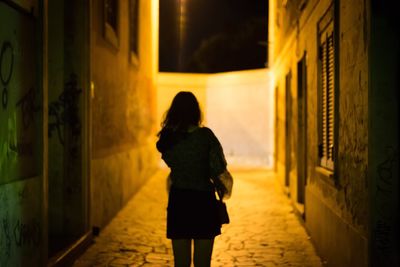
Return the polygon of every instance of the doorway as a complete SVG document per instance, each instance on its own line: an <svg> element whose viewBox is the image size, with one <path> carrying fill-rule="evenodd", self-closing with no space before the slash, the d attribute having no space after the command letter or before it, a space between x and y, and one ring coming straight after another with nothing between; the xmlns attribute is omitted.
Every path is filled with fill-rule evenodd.
<svg viewBox="0 0 400 267"><path fill-rule="evenodd" d="M69 1L48 1L48 72L49 82L48 107L49 111L48 124L48 180L48 256L51 261L59 261L66 251L86 234L89 228L88 211L89 194L88 187L89 182L88 165L89 161L88 152L88 117L87 90L89 82L89 19L88 2L75 0Z"/></svg>
<svg viewBox="0 0 400 267"><path fill-rule="evenodd" d="M279 105L278 107L279 99L279 87L275 87L274 96L275 94L275 123L274 128L275 126L274 139L274 170L276 171L278 170L277 165L279 158L280 155L278 154L279 150L279 136L278 132L279 126L279 115L278 117L279 111Z"/></svg>
<svg viewBox="0 0 400 267"><path fill-rule="evenodd" d="M291 84L292 76L291 71L289 71L285 78L285 96L286 100L285 111L285 185L288 189L290 186L290 180L291 160L291 127L292 109L292 105ZM290 192L290 190L287 191Z"/></svg>
<svg viewBox="0 0 400 267"><path fill-rule="evenodd" d="M300 61L297 64L297 71L298 105L298 130L297 151L298 155L297 156L297 202L300 204L304 204L305 200L305 189L307 173L307 87L307 83L306 76L307 78L306 67L306 54L304 54Z"/></svg>

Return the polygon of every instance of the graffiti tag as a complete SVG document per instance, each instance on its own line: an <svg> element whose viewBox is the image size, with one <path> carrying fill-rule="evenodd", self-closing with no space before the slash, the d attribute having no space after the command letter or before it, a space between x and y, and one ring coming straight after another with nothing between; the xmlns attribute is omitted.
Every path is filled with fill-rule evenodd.
<svg viewBox="0 0 400 267"><path fill-rule="evenodd" d="M10 42L9 41L5 41L2 45L0 53L0 80L3 86L3 88L1 96L1 100L3 109L7 108L8 102L8 89L7 87L11 79L13 73L14 57L14 53L13 48Z"/></svg>
<svg viewBox="0 0 400 267"><path fill-rule="evenodd" d="M64 89L57 100L49 104L49 121L52 120L49 124L48 133L50 139L56 131L59 141L63 146L65 143L64 129L66 125L72 139L79 137L81 130L81 124L79 116L79 110L78 105L79 101L79 97L82 91L78 86L77 78L75 74L72 74L69 81L65 85Z"/></svg>
<svg viewBox="0 0 400 267"><path fill-rule="evenodd" d="M22 120L24 129L27 129L34 120L34 113L38 112L41 108L37 106L35 106L35 100L36 92L32 86L27 93L16 103L16 106L21 108L22 114Z"/></svg>
<svg viewBox="0 0 400 267"><path fill-rule="evenodd" d="M30 223L22 223L22 222L18 220L15 224L14 229L14 237L15 243L18 247L30 245L31 246L35 246L40 244L41 237L40 224L36 221L34 220Z"/></svg>

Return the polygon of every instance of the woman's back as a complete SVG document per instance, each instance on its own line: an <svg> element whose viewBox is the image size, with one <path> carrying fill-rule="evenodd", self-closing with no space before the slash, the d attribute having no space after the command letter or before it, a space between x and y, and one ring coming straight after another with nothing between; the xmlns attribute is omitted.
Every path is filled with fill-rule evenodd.
<svg viewBox="0 0 400 267"><path fill-rule="evenodd" d="M162 153L162 158L171 169L171 178L172 186L183 189L191 189L205 191L214 191L214 187L210 179L212 175L221 173L226 167L226 163L221 146L218 140L210 129L206 127L199 127L192 131L177 136L170 133L165 133L161 135L157 147ZM216 163L210 164L210 158L218 159ZM171 138L173 136L176 138Z"/></svg>

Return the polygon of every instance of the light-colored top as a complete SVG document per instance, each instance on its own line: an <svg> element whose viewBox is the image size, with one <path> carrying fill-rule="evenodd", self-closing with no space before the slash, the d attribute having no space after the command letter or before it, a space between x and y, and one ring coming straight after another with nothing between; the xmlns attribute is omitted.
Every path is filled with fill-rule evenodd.
<svg viewBox="0 0 400 267"><path fill-rule="evenodd" d="M204 191L214 191L214 186L211 179L216 179L220 175L226 171L227 164L222 147L218 139L210 129L206 127L200 127L187 133L172 146L162 152L162 158L171 170L170 176L171 182L171 186L183 189L190 189Z"/></svg>

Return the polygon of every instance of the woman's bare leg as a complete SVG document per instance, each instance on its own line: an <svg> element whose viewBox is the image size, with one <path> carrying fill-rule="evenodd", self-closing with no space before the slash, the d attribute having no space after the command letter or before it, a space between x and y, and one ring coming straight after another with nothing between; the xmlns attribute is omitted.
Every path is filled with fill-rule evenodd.
<svg viewBox="0 0 400 267"><path fill-rule="evenodd" d="M213 248L214 239L195 239L194 242L194 266L197 267L210 267Z"/></svg>
<svg viewBox="0 0 400 267"><path fill-rule="evenodd" d="M174 257L175 267L190 267L191 261L191 240L189 239L172 239L172 244Z"/></svg>

